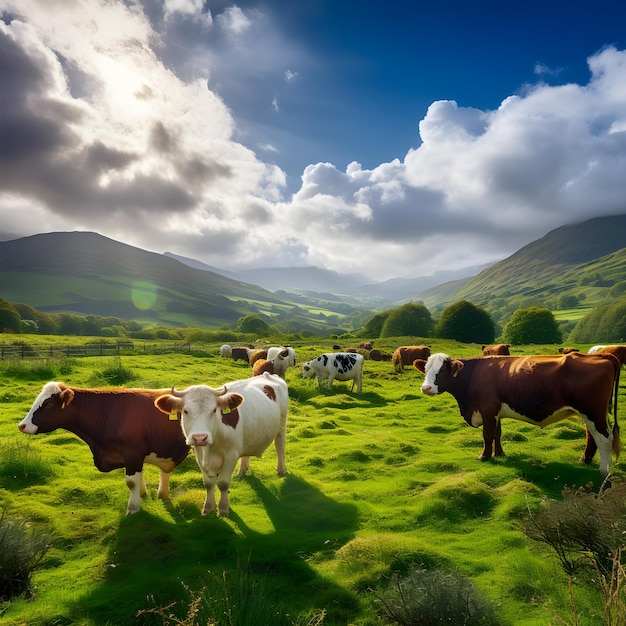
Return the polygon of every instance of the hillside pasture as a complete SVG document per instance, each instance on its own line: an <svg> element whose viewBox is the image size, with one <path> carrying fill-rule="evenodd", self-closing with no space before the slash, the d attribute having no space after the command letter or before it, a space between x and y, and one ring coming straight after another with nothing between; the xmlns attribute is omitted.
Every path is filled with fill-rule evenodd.
<svg viewBox="0 0 626 626"><path fill-rule="evenodd" d="M1 623L9 626L67 624L98 626L113 624L208 623L184 620L193 600L201 597L218 624L385 625L378 599L395 572L403 573L416 564L466 575L494 608L500 624L542 626L572 615L567 578L552 555L524 536L521 516L547 498L559 498L563 487L602 483L596 458L589 468L578 461L585 444L585 428L579 420L567 420L543 429L512 420L503 421L503 444L506 455L484 463L476 459L482 448L481 430L466 426L451 395L429 398L420 393L422 375L411 367L397 374L390 362L365 361L362 395L350 391L350 383L335 382L331 390L318 390L316 380L303 380L299 367L287 370L290 400L286 453L287 477L276 477L276 453L271 446L261 459L251 458L250 476L233 480L230 491L231 515L227 518L200 515L205 490L192 453L171 475L171 502L157 500L158 469L146 465L148 491L139 514L124 516L128 494L122 469L104 475L95 469L88 446L66 430L33 436L19 434L17 427L45 382L23 369L19 377L9 376L7 364L0 362L4 383L0 396L0 506L8 517L27 521L30 532L50 537L50 548L33 578L33 599L19 598L0 604ZM218 345L185 353L158 355L123 355L117 363L136 376L127 386L166 387L204 383L214 386L252 374L248 364L218 357ZM101 386L103 371L117 364L111 357L81 357L49 364L54 378L75 386ZM580 625L601 623L602 603L593 590L581 584L572 588ZM480 346L431 339L432 349L460 357L479 356ZM296 345L299 363L330 350L331 341ZM401 338L375 346L390 353L399 345L422 342L421 338ZM558 346L522 346L514 353L556 353ZM614 476L623 477L621 464L613 462ZM623 382L619 406L626 407Z"/></svg>

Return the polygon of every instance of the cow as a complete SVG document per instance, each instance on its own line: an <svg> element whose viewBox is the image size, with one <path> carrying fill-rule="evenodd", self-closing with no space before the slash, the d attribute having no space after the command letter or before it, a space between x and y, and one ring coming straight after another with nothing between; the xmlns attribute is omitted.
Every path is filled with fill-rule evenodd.
<svg viewBox="0 0 626 626"><path fill-rule="evenodd" d="M402 346L397 348L392 355L392 363L396 372L403 370L405 365L412 365L416 359L420 359L427 360L431 353L430 346L421 345L419 346Z"/></svg>
<svg viewBox="0 0 626 626"><path fill-rule="evenodd" d="M266 359L257 359L254 363L252 370L253 376L257 376L262 375L265 371L271 374L275 374L274 366L273 362Z"/></svg>
<svg viewBox="0 0 626 626"><path fill-rule="evenodd" d="M588 349L588 354L592 355L597 353L608 346L604 345L596 345Z"/></svg>
<svg viewBox="0 0 626 626"><path fill-rule="evenodd" d="M231 354L231 347L227 344L225 344L220 347L220 356L224 358L228 358Z"/></svg>
<svg viewBox="0 0 626 626"><path fill-rule="evenodd" d="M318 388L322 389L322 382L326 379L328 388L330 389L334 380L344 381L353 380L351 390L353 390L356 381L358 394L362 392L362 377L364 356L360 354L348 353L338 352L340 353L325 353L303 364L302 371L304 379L317 376Z"/></svg>
<svg viewBox="0 0 626 626"><path fill-rule="evenodd" d="M581 351L577 348L571 347L560 347L558 350L559 354L568 354L574 352L579 352Z"/></svg>
<svg viewBox="0 0 626 626"><path fill-rule="evenodd" d="M260 359L267 359L267 349L254 349L249 355L249 363L252 367L256 361Z"/></svg>
<svg viewBox="0 0 626 626"><path fill-rule="evenodd" d="M617 358L621 365L626 365L626 345L607 345L600 349L596 354L606 355L607 354L613 354Z"/></svg>
<svg viewBox="0 0 626 626"><path fill-rule="evenodd" d="M510 355L510 344L500 344L486 345L482 346L482 350L483 356L504 355Z"/></svg>
<svg viewBox="0 0 626 626"><path fill-rule="evenodd" d="M608 475L612 447L619 459L620 442L617 415L617 396L620 368L615 356L590 356L576 353L560 356L553 355L514 357L508 356L496 356L488 358L453 359L445 353L433 354L427 361L415 361L415 367L426 375L421 389L424 394L433 396L447 391L456 399L462 416L471 427L483 426L484 447L478 459L484 460L504 454L501 444L501 418L506 417L521 420L542 427L578 414L587 428L587 444L581 460L589 464L598 448L600 452L600 471ZM613 406L614 422L613 431L609 431L607 416L613 393L615 396Z"/></svg>
<svg viewBox="0 0 626 626"><path fill-rule="evenodd" d="M228 517L230 510L228 492L237 461L241 458L238 476L245 475L249 467L249 456L261 456L273 440L278 458L277 472L280 477L286 474L285 457L286 427L288 411L288 385L278 376L265 373L263 375L229 383L215 389L205 385L191 386L182 391L174 390L155 399L155 406L165 413L180 413L183 437L186 444L194 447L197 462L202 474L207 493L201 514L206 515L218 510L220 515ZM215 485L220 489L219 506L215 501Z"/></svg>
<svg viewBox="0 0 626 626"><path fill-rule="evenodd" d="M170 472L186 458L190 449L182 434L178 423L165 417L154 405L154 400L169 390L132 389L96 390L71 387L59 382L48 382L43 388L26 416L18 425L19 431L31 435L51 432L60 427L73 433L88 444L92 452L95 466L101 473L121 468L126 469L126 483L130 492L126 513L131 514L140 511L140 497L146 493L146 485L143 470L143 463L155 464L160 470L158 497L168 501L170 493L169 486Z"/></svg>
<svg viewBox="0 0 626 626"><path fill-rule="evenodd" d="M288 353L287 357L281 357L286 359L286 367L296 367L296 355L295 350L291 347L277 346L279 347L269 347L266 359L267 358L268 360L275 361L277 355L284 352L286 349Z"/></svg>
<svg viewBox="0 0 626 626"><path fill-rule="evenodd" d="M232 347L231 350L231 355L234 362L240 359L246 361L244 362L249 363L250 353L251 355L251 349L244 347Z"/></svg>

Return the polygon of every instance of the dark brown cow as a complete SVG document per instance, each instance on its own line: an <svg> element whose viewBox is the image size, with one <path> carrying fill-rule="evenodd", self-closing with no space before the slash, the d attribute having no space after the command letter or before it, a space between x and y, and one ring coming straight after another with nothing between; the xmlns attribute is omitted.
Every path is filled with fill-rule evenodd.
<svg viewBox="0 0 626 626"><path fill-rule="evenodd" d="M403 370L404 365L412 365L416 359L421 359L426 360L430 355L430 346L421 345L419 346L402 346L397 348L392 355L392 361L395 371Z"/></svg>
<svg viewBox="0 0 626 626"><path fill-rule="evenodd" d="M510 344L494 344L492 345L487 345L482 347L483 356L487 356L510 355Z"/></svg>
<svg viewBox="0 0 626 626"><path fill-rule="evenodd" d="M170 420L154 405L155 399L171 391L167 389L155 390L139 389L95 390L73 388L61 383L49 382L43 388L26 417L17 425L20 431L27 434L47 433L62 428L75 434L88 444L92 452L95 466L101 473L125 467L126 473L126 483L130 491L126 513L134 513L140 510L140 497L147 492L142 464L147 463L160 467L158 495L161 499L169 499L169 473L186 458L190 448L186 443L178 420Z"/></svg>
<svg viewBox="0 0 626 626"><path fill-rule="evenodd" d="M232 347L231 350L231 355L234 362L240 359L246 361L244 362L249 363L250 353L251 355L251 349L244 347Z"/></svg>
<svg viewBox="0 0 626 626"><path fill-rule="evenodd" d="M436 395L447 391L456 399L462 416L469 425L475 427L483 426L484 449L478 458L484 459L503 454L501 443L501 418L506 417L517 419L543 427L560 420L579 415L587 427L587 444L581 460L589 464L598 448L600 452L600 471L608 475L612 447L618 459L620 442L617 418L617 395L620 367L613 355L592 356L575 353L562 356L530 356L526 357L496 356L488 358L452 359L448 355L439 353L431 356L427 361L416 361L414 366L426 374L421 389L426 395ZM613 432L609 431L607 416L613 392L615 395Z"/></svg>

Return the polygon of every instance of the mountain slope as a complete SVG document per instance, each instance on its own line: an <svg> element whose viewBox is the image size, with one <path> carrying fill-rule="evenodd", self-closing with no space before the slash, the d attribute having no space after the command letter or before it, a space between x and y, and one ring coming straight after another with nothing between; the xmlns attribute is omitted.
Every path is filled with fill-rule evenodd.
<svg viewBox="0 0 626 626"><path fill-rule="evenodd" d="M0 243L0 296L11 301L22 302L43 311L63 311L115 316L130 319L154 319L165 323L215 325L234 320L253 309L244 301L256 301L276 305L285 303L269 291L213 273L188 267L177 261L112 240L96 233L83 232L41 234Z"/></svg>
<svg viewBox="0 0 626 626"><path fill-rule="evenodd" d="M594 263L626 247L626 214L606 217L599 217L583 222L558 228L550 232L540 239L522 248L511 256L486 268L472 280L453 293L446 296L447 301L466 299L481 305L496 297L503 298L545 290L551 287L562 290L567 287L574 287L586 265ZM618 263L615 277L623 276L625 268Z"/></svg>

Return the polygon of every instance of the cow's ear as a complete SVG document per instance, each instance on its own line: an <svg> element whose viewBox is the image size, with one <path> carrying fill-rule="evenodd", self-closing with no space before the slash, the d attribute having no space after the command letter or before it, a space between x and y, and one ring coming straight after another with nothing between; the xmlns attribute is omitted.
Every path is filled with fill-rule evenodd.
<svg viewBox="0 0 626 626"><path fill-rule="evenodd" d="M170 394L166 394L158 397L154 400L155 407L165 414L170 414L179 411L180 400Z"/></svg>
<svg viewBox="0 0 626 626"><path fill-rule="evenodd" d="M61 407L63 409L73 401L74 397L74 392L71 388L66 388L59 394L59 398L62 404Z"/></svg>
<svg viewBox="0 0 626 626"><path fill-rule="evenodd" d="M426 360L421 359L417 359L413 361L413 366L420 371L420 372L425 373Z"/></svg>
<svg viewBox="0 0 626 626"><path fill-rule="evenodd" d="M237 393L230 393L225 399L225 403L227 403L228 409L233 410L239 406L244 402L244 397Z"/></svg>
<svg viewBox="0 0 626 626"><path fill-rule="evenodd" d="M464 367L464 363L462 361L458 360L453 360L451 366L452 373L453 377L456 377Z"/></svg>

